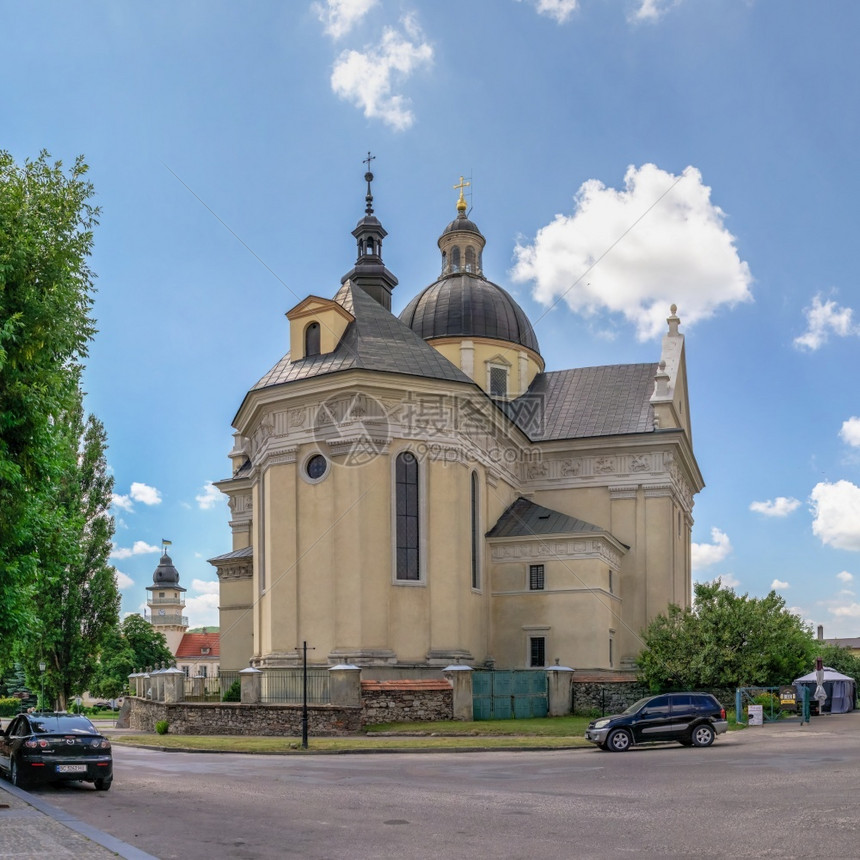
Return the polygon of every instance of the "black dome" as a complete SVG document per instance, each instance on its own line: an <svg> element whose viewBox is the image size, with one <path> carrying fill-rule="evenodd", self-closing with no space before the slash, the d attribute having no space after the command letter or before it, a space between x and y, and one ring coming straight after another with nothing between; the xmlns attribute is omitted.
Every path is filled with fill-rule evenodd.
<svg viewBox="0 0 860 860"><path fill-rule="evenodd" d="M455 219L449 223L440 235L444 236L450 233L457 232L473 232L483 237L477 225L472 221L466 218L465 214L461 214Z"/></svg>
<svg viewBox="0 0 860 860"><path fill-rule="evenodd" d="M481 337L500 340L519 344L539 354L539 345L533 329L525 313L516 302L504 289L474 274L462 272L444 277L427 287L412 300L400 315L399 319L425 340L450 336ZM464 219L456 219L460 230Z"/></svg>
<svg viewBox="0 0 860 860"><path fill-rule="evenodd" d="M154 584L164 586L174 586L178 585L179 579L179 573L173 564L172 560L165 552L161 558L157 567L153 575L153 580Z"/></svg>

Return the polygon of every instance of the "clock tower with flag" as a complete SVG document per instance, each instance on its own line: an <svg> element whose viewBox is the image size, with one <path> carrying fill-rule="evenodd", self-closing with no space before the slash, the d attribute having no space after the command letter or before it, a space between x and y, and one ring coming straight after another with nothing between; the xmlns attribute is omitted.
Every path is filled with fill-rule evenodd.
<svg viewBox="0 0 860 860"><path fill-rule="evenodd" d="M162 540L162 555L153 575L153 585L146 587L149 594L147 602L150 615L149 619L154 628L164 634L170 651L175 654L180 643L188 627L188 619L183 613L185 606L184 592L187 590L179 585L179 574L167 552L167 547L171 545L171 541Z"/></svg>

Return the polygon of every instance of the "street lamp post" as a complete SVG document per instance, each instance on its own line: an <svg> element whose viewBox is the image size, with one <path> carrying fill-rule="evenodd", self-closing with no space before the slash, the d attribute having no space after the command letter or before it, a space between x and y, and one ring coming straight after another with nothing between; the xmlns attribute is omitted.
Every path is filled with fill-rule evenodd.
<svg viewBox="0 0 860 860"><path fill-rule="evenodd" d="M46 664L43 659L39 664L39 667L41 675L41 710L44 710L44 673L46 668Z"/></svg>

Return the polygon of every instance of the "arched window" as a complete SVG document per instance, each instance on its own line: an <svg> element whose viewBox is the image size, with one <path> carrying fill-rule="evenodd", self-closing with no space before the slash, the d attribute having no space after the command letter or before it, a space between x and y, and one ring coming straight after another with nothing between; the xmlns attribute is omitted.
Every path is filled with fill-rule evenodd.
<svg viewBox="0 0 860 860"><path fill-rule="evenodd" d="M479 487L477 474L474 470L471 474L471 587L474 589L480 589L479 550L479 541L480 537L479 526Z"/></svg>
<svg viewBox="0 0 860 860"><path fill-rule="evenodd" d="M374 252L374 241L372 237L368 237L366 245L366 254L371 256Z"/></svg>
<svg viewBox="0 0 860 860"><path fill-rule="evenodd" d="M476 258L474 248L470 247L467 247L465 253L465 270L468 272L476 272L475 262Z"/></svg>
<svg viewBox="0 0 860 860"><path fill-rule="evenodd" d="M395 462L395 510L396 532L396 579L406 581L418 581L420 577L419 534L419 473L418 462L414 454L407 451L398 455Z"/></svg>
<svg viewBox="0 0 860 860"><path fill-rule="evenodd" d="M320 326L318 322L312 322L305 328L305 357L320 355L321 348L320 341Z"/></svg>
<svg viewBox="0 0 860 860"><path fill-rule="evenodd" d="M461 267L461 255L459 246L454 246L451 251L451 271L456 272L460 271Z"/></svg>

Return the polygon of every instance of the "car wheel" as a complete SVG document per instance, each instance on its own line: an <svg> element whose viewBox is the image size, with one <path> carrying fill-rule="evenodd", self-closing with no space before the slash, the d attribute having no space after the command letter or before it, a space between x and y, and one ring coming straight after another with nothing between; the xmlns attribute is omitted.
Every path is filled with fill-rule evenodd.
<svg viewBox="0 0 860 860"><path fill-rule="evenodd" d="M10 782L15 786L22 789L26 788L27 783L20 771L18 763L13 757L10 766Z"/></svg>
<svg viewBox="0 0 860 860"><path fill-rule="evenodd" d="M606 741L606 747L609 751L616 752L621 752L626 751L631 747L632 743L630 734L625 729L616 729L609 734Z"/></svg>
<svg viewBox="0 0 860 860"><path fill-rule="evenodd" d="M702 724L694 728L692 734L692 745L699 747L705 747L709 746L714 742L715 736L715 732L712 726L708 724Z"/></svg>
<svg viewBox="0 0 860 860"><path fill-rule="evenodd" d="M107 791L110 789L112 782L112 777L107 778L101 778L94 780L94 786L97 791Z"/></svg>

